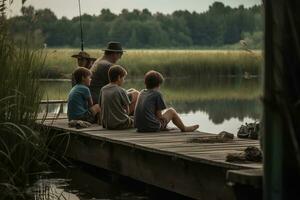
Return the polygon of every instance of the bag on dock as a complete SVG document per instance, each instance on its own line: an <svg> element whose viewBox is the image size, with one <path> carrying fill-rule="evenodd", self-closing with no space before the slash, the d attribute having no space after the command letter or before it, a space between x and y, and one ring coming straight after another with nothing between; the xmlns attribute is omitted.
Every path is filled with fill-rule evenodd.
<svg viewBox="0 0 300 200"><path fill-rule="evenodd" d="M229 153L226 157L226 161L229 162L248 162L246 161L253 162L262 162L263 156L262 158L262 153L260 149L254 146L250 146L246 148L243 152L239 153Z"/></svg>
<svg viewBox="0 0 300 200"><path fill-rule="evenodd" d="M70 121L69 121L68 125L69 127L73 127L77 129L90 127L91 125L92 124L86 121L78 120L72 120Z"/></svg>
<svg viewBox="0 0 300 200"><path fill-rule="evenodd" d="M255 123L246 123L245 125L241 125L241 127L239 129L237 134L238 138L243 138L254 139L258 139L259 137L260 124L257 122L253 122Z"/></svg>

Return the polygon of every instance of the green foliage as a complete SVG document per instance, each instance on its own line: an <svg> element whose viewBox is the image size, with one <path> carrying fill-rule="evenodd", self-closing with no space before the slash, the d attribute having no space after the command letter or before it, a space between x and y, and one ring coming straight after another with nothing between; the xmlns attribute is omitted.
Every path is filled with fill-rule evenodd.
<svg viewBox="0 0 300 200"><path fill-rule="evenodd" d="M53 161L58 161L52 156L56 153L50 150L49 146L55 141L55 137L50 137L45 130L42 130L36 126L36 121L39 110L39 104L43 95L39 81L44 64L45 59L45 55L42 51L34 49L32 43L29 44L26 39L21 41L16 42L11 36L8 31L8 24L5 15L7 1L3 0L0 3L1 18L0 29L0 78L1 82L0 87L0 177L0 199L10 199L23 200L30 198L26 192L27 187L31 184L32 174L48 169L48 164ZM24 8L22 11L24 16L32 19L34 11L32 8ZM35 33L38 30L32 29ZM23 4L26 1L22 0Z"/></svg>
<svg viewBox="0 0 300 200"><path fill-rule="evenodd" d="M0 79L2 82L0 86L0 108L1 112L0 121L7 121L25 124L33 124L37 114L40 100L42 95L41 91L39 89L39 79L44 62L44 57L42 52L28 49L25 44L22 46L17 47L14 43L14 41L9 38L5 31L1 31L0 38L0 70L1 68Z"/></svg>
<svg viewBox="0 0 300 200"><path fill-rule="evenodd" d="M243 36L243 40L247 43L245 43L248 47L246 48L253 49L257 49L262 48L263 40L263 32L261 31L257 31L259 32L254 32L252 33L246 32L242 34Z"/></svg>
<svg viewBox="0 0 300 200"><path fill-rule="evenodd" d="M0 86L0 172L0 188L1 198L5 199L14 197L19 199L24 197L21 191L28 183L28 173L33 172L43 166L44 154L44 144L39 136L38 132L30 128L34 124L39 107L39 102L42 96L39 86L40 70L43 64L43 60L40 53L30 50L25 46L17 47L7 33L4 25L0 33L0 70L1 68L0 78L2 82Z"/></svg>
<svg viewBox="0 0 300 200"><path fill-rule="evenodd" d="M118 63L124 66L128 71L128 77L142 77L148 71L152 69L160 71L163 75L168 77L207 76L244 76L245 74L252 75L260 75L263 59L261 55L261 51L245 51L209 50L129 50L124 53L122 58ZM48 55L45 67L43 73L43 78L70 78L69 76L76 67L76 60L70 57L72 54L77 53L78 50L74 49L47 49ZM98 57L102 56L98 50L94 49L89 49L88 52L94 57Z"/></svg>
<svg viewBox="0 0 300 200"><path fill-rule="evenodd" d="M234 8L227 6L220 2L215 2L209 8L207 12L200 13L185 11L176 11L172 14L152 13L147 9L130 11L123 9L121 13L117 15L112 13L109 9L103 9L99 16L84 14L82 17L84 32L84 37L85 45L89 47L96 47L105 46L108 41L113 40L119 41L128 48L153 48L176 47L186 47L219 46L238 43L242 39L242 33L246 32L251 34L263 30L263 20L261 6L254 6L250 8L245 8L241 6ZM11 24L10 31L14 35L23 36L26 29L32 35L36 30L40 31L43 37L39 36L37 40L47 43L50 47L80 47L80 38L79 17L74 17L72 20L65 17L58 19L52 11L48 9L35 10L32 6L22 8L22 16L17 16L10 19Z"/></svg>
<svg viewBox="0 0 300 200"><path fill-rule="evenodd" d="M0 199L28 199L26 193L26 189L30 183L31 174L47 169L49 164L52 160L56 160L48 147L54 139L45 134L48 133L37 128L35 124L39 110L39 103L44 95L40 89L39 79L43 68L45 58L45 54L41 51L33 49L27 43L16 43L9 35L7 29L7 23L2 23L0 31L0 78L1 82L0 87L0 176Z"/></svg>
<svg viewBox="0 0 300 200"><path fill-rule="evenodd" d="M159 51L155 50L153 51L128 51L119 62L121 65L125 66L128 71L129 76L137 77L141 77L148 71L153 69L161 72L165 77L188 77L211 76L243 76L245 72L254 75L260 75L260 71L262 62L262 59L259 52L252 54L242 51L228 51L182 50L176 50L172 51L164 50Z"/></svg>

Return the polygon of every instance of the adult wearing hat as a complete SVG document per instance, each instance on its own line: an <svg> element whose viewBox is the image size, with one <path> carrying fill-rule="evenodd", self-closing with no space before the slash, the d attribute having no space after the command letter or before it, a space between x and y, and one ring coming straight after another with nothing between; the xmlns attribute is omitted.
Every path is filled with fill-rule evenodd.
<svg viewBox="0 0 300 200"><path fill-rule="evenodd" d="M94 103L97 103L99 98L100 91L102 87L109 83L108 72L111 66L113 66L122 56L124 51L122 48L121 43L117 42L110 42L107 44L107 48L103 49L104 53L104 55L96 60L90 70L91 70L92 74L90 88L91 93L93 100Z"/></svg>
<svg viewBox="0 0 300 200"><path fill-rule="evenodd" d="M91 57L88 53L84 51L81 51L77 54L75 54L70 57L72 57L77 59L77 63L78 67L86 67L84 68L90 69L94 62L95 62L96 58ZM75 84L75 80L73 74L72 75L72 88Z"/></svg>
<svg viewBox="0 0 300 200"><path fill-rule="evenodd" d="M90 57L90 56L87 52L83 51L81 51L77 54L75 54L70 57L72 57L77 59L77 63L79 67L84 67L88 69L90 69L93 63L95 62L96 58Z"/></svg>
<svg viewBox="0 0 300 200"><path fill-rule="evenodd" d="M96 60L91 69L92 74L90 88L91 93L93 100L94 103L100 103L99 100L99 96L101 88L106 85L109 84L108 72L111 66L115 65L118 60L122 57L124 51L122 48L121 43L117 42L109 42L106 49L103 49L104 53L104 55ZM137 100L139 93L138 91L132 88L131 89L127 91L128 96L131 102L130 106L129 106L131 111L135 110L134 109L135 104ZM132 113L134 112L130 113L128 114L134 114Z"/></svg>

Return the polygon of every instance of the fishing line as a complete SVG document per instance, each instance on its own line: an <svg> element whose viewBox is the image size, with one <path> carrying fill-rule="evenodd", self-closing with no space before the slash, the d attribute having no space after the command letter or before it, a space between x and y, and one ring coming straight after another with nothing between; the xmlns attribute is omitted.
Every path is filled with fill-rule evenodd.
<svg viewBox="0 0 300 200"><path fill-rule="evenodd" d="M84 51L84 47L83 34L83 29L81 15L81 5L80 0L78 0L79 9L79 13L80 25L81 39L81 51Z"/></svg>

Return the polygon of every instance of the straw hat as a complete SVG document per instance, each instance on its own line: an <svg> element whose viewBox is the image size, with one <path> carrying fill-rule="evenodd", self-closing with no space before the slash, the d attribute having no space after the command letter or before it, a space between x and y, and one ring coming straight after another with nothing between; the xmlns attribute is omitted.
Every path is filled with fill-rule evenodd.
<svg viewBox="0 0 300 200"><path fill-rule="evenodd" d="M96 60L96 58L89 57L91 56L86 52L85 51L81 51L77 54L75 54L71 56L71 57L79 59L77 58L84 58L90 60Z"/></svg>

